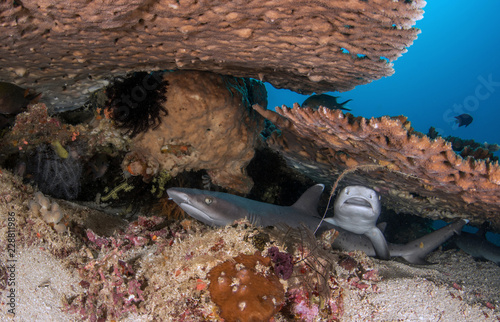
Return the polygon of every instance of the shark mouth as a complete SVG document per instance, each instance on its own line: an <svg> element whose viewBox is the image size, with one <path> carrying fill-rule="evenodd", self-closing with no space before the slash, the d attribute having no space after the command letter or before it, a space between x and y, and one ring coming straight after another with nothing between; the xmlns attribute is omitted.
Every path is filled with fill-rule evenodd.
<svg viewBox="0 0 500 322"><path fill-rule="evenodd" d="M372 204L365 199L360 197L352 197L344 201L344 205L348 205L361 207L372 208Z"/></svg>

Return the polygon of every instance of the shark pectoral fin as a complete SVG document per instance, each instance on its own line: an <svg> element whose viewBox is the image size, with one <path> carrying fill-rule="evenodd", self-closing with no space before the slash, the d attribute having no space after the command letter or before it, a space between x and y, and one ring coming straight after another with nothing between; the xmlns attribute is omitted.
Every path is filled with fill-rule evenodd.
<svg viewBox="0 0 500 322"><path fill-rule="evenodd" d="M328 218L324 218L324 221L336 226L338 226L338 225L333 217L326 217Z"/></svg>
<svg viewBox="0 0 500 322"><path fill-rule="evenodd" d="M388 246L385 238L383 234L380 229L374 227L364 234L364 235L370 239L375 250L376 254L378 258L386 260L390 259L390 254Z"/></svg>
<svg viewBox="0 0 500 322"><path fill-rule="evenodd" d="M437 263L430 262L428 261L424 258L419 257L419 255L411 254L403 256L402 256L406 261L412 264L419 265L434 265Z"/></svg>

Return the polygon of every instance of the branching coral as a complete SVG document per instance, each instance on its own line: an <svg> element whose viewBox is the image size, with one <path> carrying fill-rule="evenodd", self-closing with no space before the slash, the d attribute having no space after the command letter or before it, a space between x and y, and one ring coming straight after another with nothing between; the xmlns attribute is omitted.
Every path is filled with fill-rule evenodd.
<svg viewBox="0 0 500 322"><path fill-rule="evenodd" d="M274 123L281 131L281 135L272 135L267 141L270 147L280 152L291 165L318 181L330 184L346 169L360 169L373 167L369 171L361 172L349 171L342 184L360 184L374 187L381 193L384 205L397 211L438 219L449 219L459 217L470 219L474 223L481 223L486 220L490 220L498 231L500 228L500 217L496 216L500 209L500 167L498 163L484 160L476 160L471 157L462 158L453 151L450 143L439 137L433 140L426 136L414 131L405 117L384 117L368 119L322 108L316 111L306 108L301 108L295 103L293 110L285 106L275 109L277 113L254 106L259 113Z"/></svg>

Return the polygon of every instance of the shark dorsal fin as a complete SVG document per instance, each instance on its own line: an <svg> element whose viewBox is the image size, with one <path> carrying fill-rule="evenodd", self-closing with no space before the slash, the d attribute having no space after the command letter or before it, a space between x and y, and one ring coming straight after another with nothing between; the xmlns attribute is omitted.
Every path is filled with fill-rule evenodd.
<svg viewBox="0 0 500 322"><path fill-rule="evenodd" d="M324 184L316 184L305 191L302 195L291 207L302 210L314 216L317 216L317 209L319 200L322 193L324 189Z"/></svg>

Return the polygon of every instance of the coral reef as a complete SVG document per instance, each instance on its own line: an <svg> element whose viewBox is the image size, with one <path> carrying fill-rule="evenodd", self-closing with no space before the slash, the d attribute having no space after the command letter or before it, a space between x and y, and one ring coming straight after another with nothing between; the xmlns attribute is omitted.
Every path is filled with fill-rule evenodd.
<svg viewBox="0 0 500 322"><path fill-rule="evenodd" d="M0 249L9 250L0 253L0 302L4 303L0 312L0 320L5 321L13 319L7 314L6 305L10 291L7 286L11 254L15 253L16 277L16 297L23 300L16 303L16 320L101 321L221 321L217 306L211 299L207 274L212 268L242 254L253 257L256 251L254 244L265 249L262 253L265 262L270 260L267 248L278 247L278 252L290 254L294 263L292 276L287 280L279 279L285 290L283 308L270 319L279 322L301 320L307 321L368 320L372 319L391 320L419 319L428 320L451 320L466 313L467 317L475 321L498 321L498 287L499 267L489 262L474 262L470 256L454 251L433 253L431 261L439 264L418 269L395 261L377 261L360 252L340 253L327 250L307 230L256 229L245 220L228 227L210 229L196 221L172 222L158 217L140 218L132 222L64 200L57 201L68 223L67 232L58 233L40 216L35 216L28 209L29 202L45 198L35 197L32 186L21 183L20 176L14 176L9 170L0 169L0 237ZM16 236L15 250L8 244L13 232ZM429 294L433 294L433 306L429 307ZM47 210L51 210L46 200L41 200Z"/></svg>
<svg viewBox="0 0 500 322"><path fill-rule="evenodd" d="M140 278L133 266L139 249L155 243L159 250L166 246L167 240L171 235L171 231L161 225L164 219L156 217L147 218L139 217L137 221L131 222L125 231L117 233L112 237L99 236L89 229L86 230L88 260L80 263L74 263L81 277L80 285L85 291L74 298L68 303L66 308L69 312L80 314L83 318L92 321L104 319L121 319L131 312L137 312L139 305L144 302L143 291L145 281ZM91 251L98 252L98 256L94 257Z"/></svg>
<svg viewBox="0 0 500 322"><path fill-rule="evenodd" d="M499 147L497 144L479 143L471 139L466 140L456 137L452 137L451 136L443 138L448 141L451 142L453 150L460 154L463 158L467 158L469 156L473 157L475 160L482 159L493 161L498 161L498 157L493 155L494 152L498 151Z"/></svg>
<svg viewBox="0 0 500 322"><path fill-rule="evenodd" d="M255 109L281 129L281 135L273 134L267 141L268 145L282 154L291 166L320 182L332 184L342 171L350 170L342 184L349 185L361 184L375 188L381 194L384 206L399 212L413 214L434 219L444 219L448 220L459 217L469 219L474 224L480 224L486 220L491 221L495 230L500 232L500 167L497 162L476 160L471 157L463 158L453 151L450 143L439 137L433 140L426 136L414 131L405 116L366 119L323 108L316 111L295 104L293 110L285 106L276 108L276 113L262 108L256 105Z"/></svg>
<svg viewBox="0 0 500 322"><path fill-rule="evenodd" d="M497 144L490 144L486 142L482 143L478 143L471 139L462 139L458 137L451 136L447 136L442 138L451 143L453 150L458 153L464 158L470 156L477 160L478 159L489 159L489 161L498 161L498 157L494 156L493 153L499 150L500 146ZM439 135L439 134L434 127L430 127L427 136L432 139L436 139Z"/></svg>
<svg viewBox="0 0 500 322"><path fill-rule="evenodd" d="M70 108L82 105L93 90L107 85L109 77L123 76L134 71L185 69L204 70L242 77L251 77L267 81L279 88L286 88L307 93L337 90L344 91L394 73L391 62L405 52L417 37L419 30L412 27L423 15L424 0L404 1L294 1L288 0L270 1L232 1L186 2L171 0L151 2L146 0L103 2L78 0L73 2L24 0L0 2L0 23L3 32L0 36L0 64L5 67L0 72L0 80L12 82L44 93L43 99L60 108Z"/></svg>
<svg viewBox="0 0 500 322"><path fill-rule="evenodd" d="M221 311L220 316L227 321L239 321L243 322L252 321L266 321L273 317L275 313L279 311L284 300L284 289L278 278L270 270L271 267L269 258L262 257L257 251L254 255L247 255L241 254L228 261L222 263L211 269L207 276L210 281L208 288L212 299L219 307Z"/></svg>
<svg viewBox="0 0 500 322"><path fill-rule="evenodd" d="M148 177L160 170L166 171L173 177L185 170L195 170L206 169L212 183L244 193L250 191L253 183L246 173L245 168L252 158L259 139L261 117L251 110L250 103L258 99L259 103L267 104L265 95L255 93L265 92L264 84L253 80L250 87L248 80L220 75L207 72L177 71L164 74L164 80L169 84L166 101L162 105L169 115L163 115L160 124L155 128L139 134L132 139L131 151L121 167L133 175L143 174Z"/></svg>

